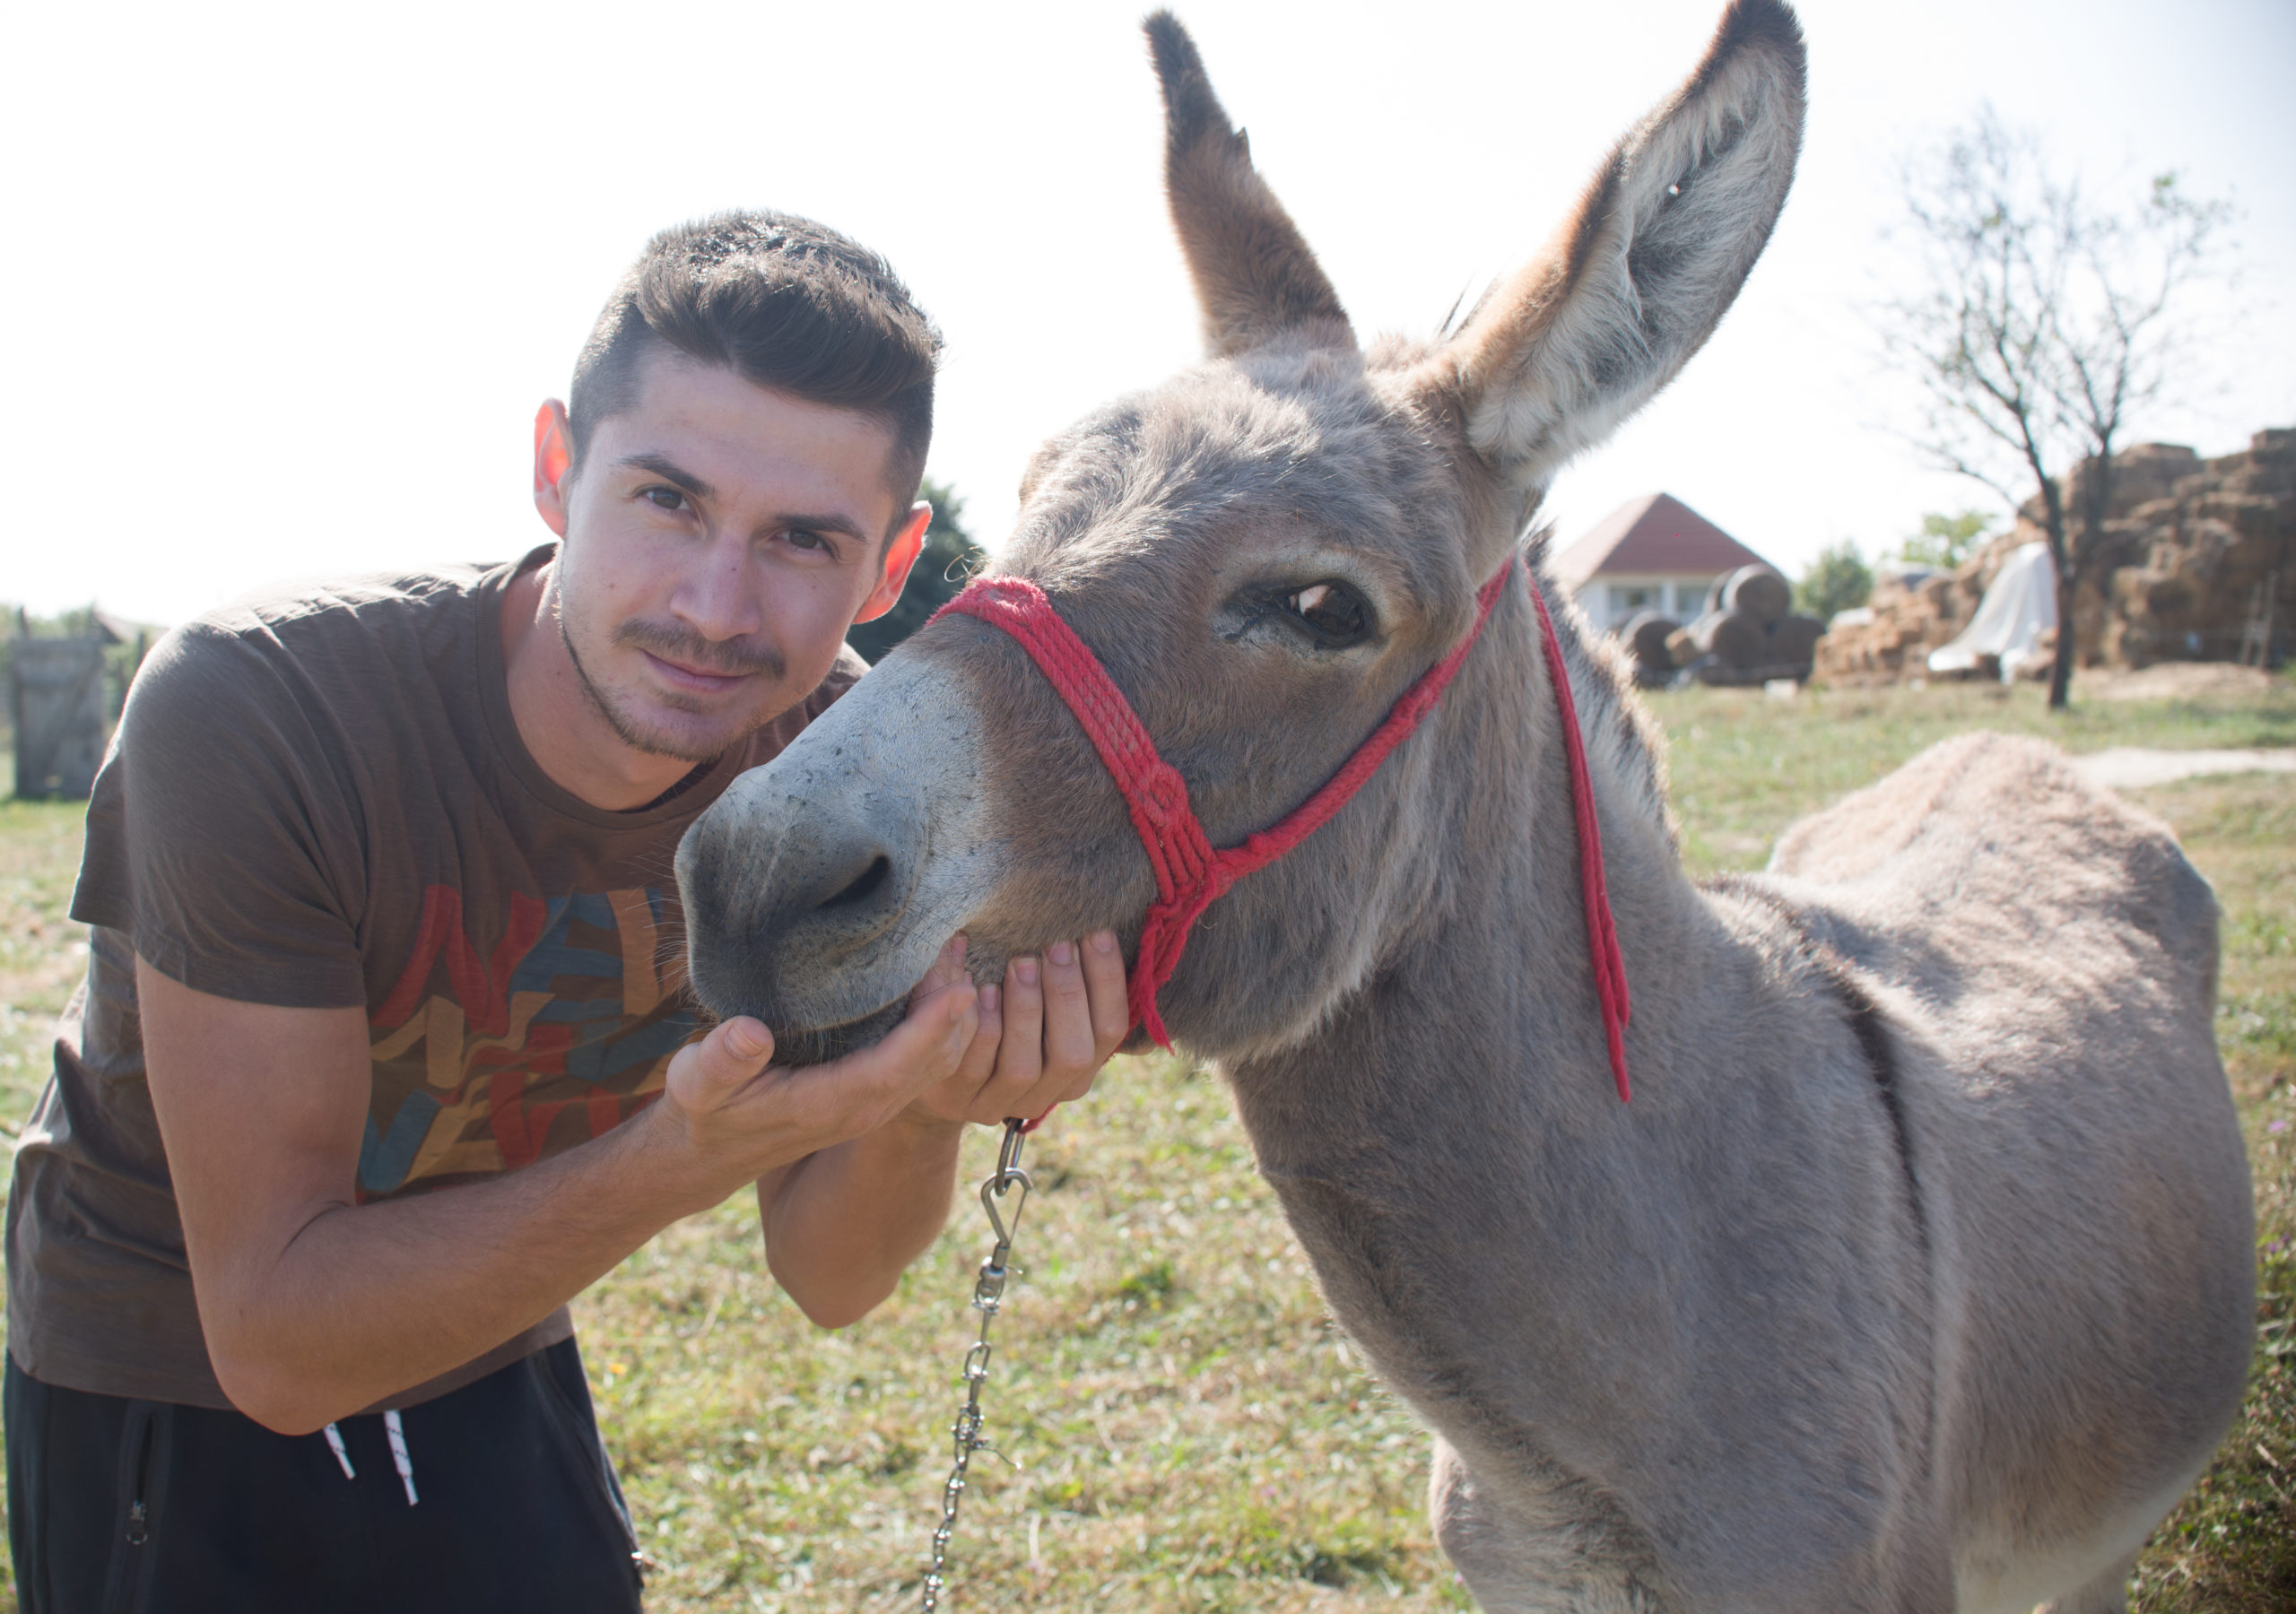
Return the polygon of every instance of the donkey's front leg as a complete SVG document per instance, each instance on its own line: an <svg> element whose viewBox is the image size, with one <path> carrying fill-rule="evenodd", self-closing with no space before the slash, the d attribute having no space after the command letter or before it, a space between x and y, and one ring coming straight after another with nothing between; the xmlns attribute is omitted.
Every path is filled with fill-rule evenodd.
<svg viewBox="0 0 2296 1614"><path fill-rule="evenodd" d="M1439 1436L1434 1442L1429 1509L1436 1537L1487 1614L1665 1614L1665 1605L1634 1573L1634 1554L1622 1552L1613 1523L1573 1506L1575 1487L1561 1483L1535 1507L1507 1506L1477 1480L1454 1448Z"/></svg>
<svg viewBox="0 0 2296 1614"><path fill-rule="evenodd" d="M2125 1614L2127 1608L2127 1584L2135 1568L2136 1556L2134 1552L2078 1590L2042 1605L2034 1614Z"/></svg>

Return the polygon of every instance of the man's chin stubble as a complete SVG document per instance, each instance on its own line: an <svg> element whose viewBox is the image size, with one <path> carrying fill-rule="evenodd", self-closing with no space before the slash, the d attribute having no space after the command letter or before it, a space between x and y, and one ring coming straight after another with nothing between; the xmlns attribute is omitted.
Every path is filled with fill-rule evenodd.
<svg viewBox="0 0 2296 1614"><path fill-rule="evenodd" d="M643 753L695 764L714 760L732 746L770 720L772 714L761 715L744 723L736 732L703 742L642 725L620 707L588 672L561 614L559 620L560 634L585 699L623 743ZM689 710L672 697L665 699L674 709Z"/></svg>

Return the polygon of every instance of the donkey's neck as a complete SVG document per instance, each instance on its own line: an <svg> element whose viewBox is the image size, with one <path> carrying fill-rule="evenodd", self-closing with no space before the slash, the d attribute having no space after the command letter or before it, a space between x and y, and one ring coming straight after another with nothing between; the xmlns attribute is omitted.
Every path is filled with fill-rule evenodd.
<svg viewBox="0 0 2296 1614"><path fill-rule="evenodd" d="M1428 802L1414 815L1408 855L1424 860L1423 877L1404 883L1427 898L1384 919L1389 940L1364 984L1317 1034L1275 1054L1235 1062L1230 1072L1263 1155L1305 1150L1328 1161L1335 1134L1361 1140L1355 1124L1376 1114L1391 1123L1499 1099L1508 1113L1539 1126L1597 1124L1617 1108L1584 905L1581 846L1558 700L1527 594L1510 588L1433 720L1407 743L1433 748ZM1580 641L1573 615L1559 608L1552 614L1577 701L1607 876L1630 985L1654 968L1672 974L1685 947L1728 947L1682 868L1665 820L1660 768L1614 672ZM1672 992L1644 994L1628 1031L1629 1070L1675 1041L1660 1023L1673 1016ZM1460 1145L1437 1126L1428 1139L1448 1152ZM1503 1149L1508 1137L1478 1134ZM1376 1148L1393 1147L1384 1128Z"/></svg>
<svg viewBox="0 0 2296 1614"><path fill-rule="evenodd" d="M1631 987L1641 988L1626 1039L1634 1103L1616 1098L1590 963L1570 782L1555 701L1529 603L1515 591L1419 742L1439 746L1424 855L1439 860L1434 900L1400 926L1376 969L1316 1035L1280 1053L1236 1063L1229 1072L1264 1173L1275 1186L1335 1306L1395 1385L1457 1439L1460 1432L1440 1405L1460 1399L1520 1432L1525 1394L1544 1381L1580 1398L1601 1375L1602 1331L1586 1319L1615 1313L1614 1296L1558 1299L1561 1287L1646 1285L1652 1209L1635 1192L1655 1134L1696 1128L1695 1103L1682 1082L1699 1040L1696 1019L1746 994L1753 963L1726 934L1683 872L1664 816L1657 765L1612 672L1587 652L1567 612L1554 613L1578 698L1616 920Z"/></svg>

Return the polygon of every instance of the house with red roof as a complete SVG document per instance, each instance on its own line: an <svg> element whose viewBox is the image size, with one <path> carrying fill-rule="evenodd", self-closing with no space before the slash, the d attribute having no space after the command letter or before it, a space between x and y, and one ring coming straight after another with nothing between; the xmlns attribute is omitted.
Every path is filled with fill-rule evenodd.
<svg viewBox="0 0 2296 1614"><path fill-rule="evenodd" d="M1551 564L1554 577L1570 589L1595 626L1615 632L1638 613L1648 609L1686 624L1699 615L1708 591L1715 580L1747 564L1770 564L1761 556L1673 496L1661 492L1639 498L1619 508L1561 551Z"/></svg>

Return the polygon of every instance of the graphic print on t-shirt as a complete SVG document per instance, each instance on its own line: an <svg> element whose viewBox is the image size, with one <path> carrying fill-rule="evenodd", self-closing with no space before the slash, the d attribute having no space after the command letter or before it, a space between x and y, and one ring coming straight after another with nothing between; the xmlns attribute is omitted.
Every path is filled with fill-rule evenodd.
<svg viewBox="0 0 2296 1614"><path fill-rule="evenodd" d="M501 935L484 955L465 930L461 894L450 887L428 886L417 945L392 992L370 1016L373 1096L358 1166L361 1201L515 1168L608 1131L658 1094L671 1054L699 1033L700 1017L683 997L682 961L662 957L663 892L650 888L570 894L546 903L513 893Z"/></svg>

